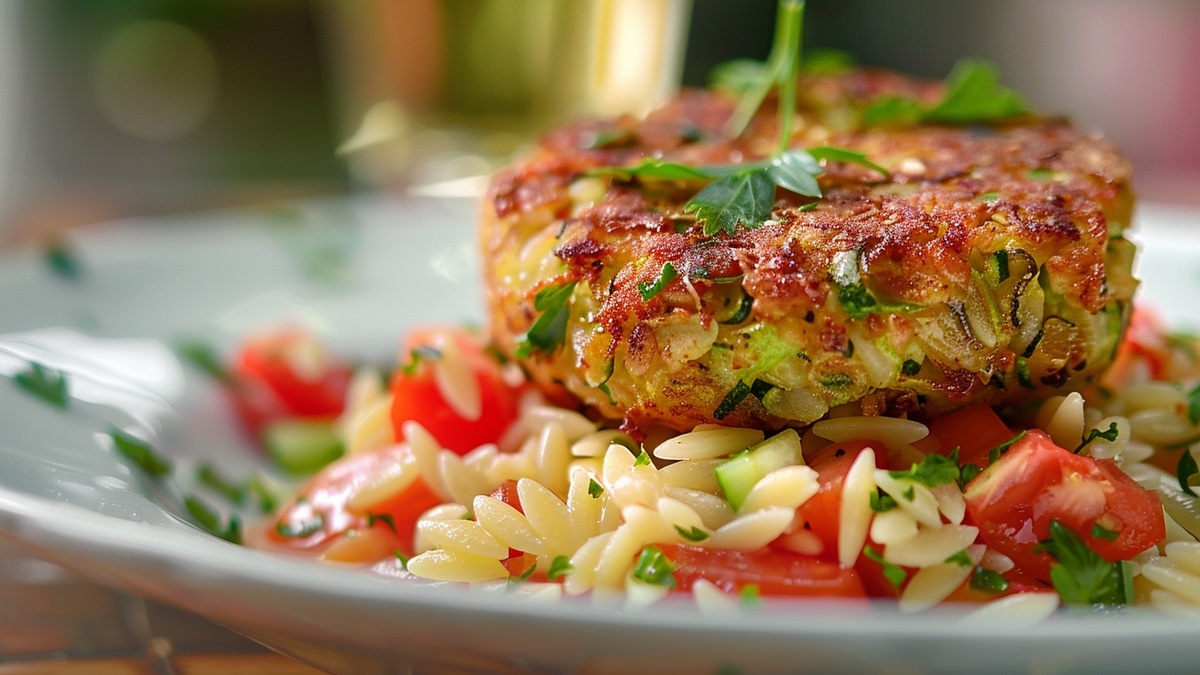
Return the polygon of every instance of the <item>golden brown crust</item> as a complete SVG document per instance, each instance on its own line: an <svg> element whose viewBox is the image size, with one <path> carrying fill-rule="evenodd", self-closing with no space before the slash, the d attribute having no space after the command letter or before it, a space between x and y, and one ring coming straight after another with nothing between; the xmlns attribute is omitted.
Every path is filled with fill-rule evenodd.
<svg viewBox="0 0 1200 675"><path fill-rule="evenodd" d="M697 187L679 182L584 178L588 168L632 165L649 156L697 166L743 162L767 156L776 145L774 111L763 110L742 137L730 141L721 131L734 102L716 93L689 91L644 121L583 122L548 134L533 155L497 175L484 202L482 240L494 337L510 353L539 315L531 302L539 289L579 281L564 353L522 360L538 382L558 382L607 415L620 414L637 426L661 422L680 428L708 420L738 378L761 377L780 387L793 375L801 381L850 381L850 401L880 390L871 402L936 398L947 408L977 399L1002 401L1014 398L1018 356L1043 369L1032 377L1080 380L1101 366L1094 328L1065 331L1053 358L1035 351L1021 356L1035 336L1019 317L1022 293L1071 323L1111 310L1121 324L1134 283L1109 253L1109 232L1126 226L1131 211L1130 168L1113 146L1058 119L1031 118L986 127L914 126L902 128L857 128L847 121L871 99L894 92L936 101L938 86L876 70L809 79L792 147L832 145L856 149L891 173L886 177L859 165L830 163L820 181L825 196L816 203L780 188L771 221L761 227L708 236L682 208ZM1018 286L1011 298L991 302L995 337L969 311L990 255L1011 250L1031 276L1023 280L992 279L987 288ZM884 306L909 308L857 316L838 307L836 269L849 253L866 290ZM898 363L910 354L923 366L921 383L879 375L848 351L854 340L875 342ZM758 326L768 326L807 360L757 373L752 363L767 343L744 347ZM786 422L751 397L721 421L775 425ZM732 328L720 323L739 290L753 299L753 318ZM624 381L614 403L596 389L613 360ZM665 263L671 263L679 277L647 301L639 290L656 282ZM960 347L939 349L938 340L956 325L964 329ZM599 134L618 139L605 147L588 149ZM845 402L826 390L820 397L824 406Z"/></svg>

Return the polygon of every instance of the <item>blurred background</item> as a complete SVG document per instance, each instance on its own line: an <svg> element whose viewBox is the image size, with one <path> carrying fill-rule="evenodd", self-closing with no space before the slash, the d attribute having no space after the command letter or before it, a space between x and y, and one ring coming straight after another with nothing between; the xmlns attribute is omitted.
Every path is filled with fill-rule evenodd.
<svg viewBox="0 0 1200 675"><path fill-rule="evenodd" d="M379 190L461 194L477 190L482 176L545 128L571 116L644 111L681 84L702 86L712 65L736 57L765 58L774 22L774 0L232 0L7 0L0 2L0 200L0 248L40 240L73 225L128 215L155 215ZM1200 2L1188 0L809 0L805 44L852 51L860 63L891 67L941 79L960 56L981 56L1000 65L1007 83L1021 90L1040 109L1068 114L1085 126L1106 130L1134 162L1137 188L1143 199L1200 206Z"/></svg>

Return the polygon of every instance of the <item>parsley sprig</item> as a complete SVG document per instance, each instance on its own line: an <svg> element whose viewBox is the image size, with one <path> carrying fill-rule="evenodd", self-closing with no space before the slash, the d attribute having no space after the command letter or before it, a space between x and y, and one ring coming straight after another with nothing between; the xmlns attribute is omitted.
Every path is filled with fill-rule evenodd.
<svg viewBox="0 0 1200 675"><path fill-rule="evenodd" d="M531 356L536 350L548 354L552 353L564 342L569 312L568 303L578 282L572 281L567 283L548 286L538 291L534 298L534 308L541 313L526 333L519 338L516 355L523 358Z"/></svg>
<svg viewBox="0 0 1200 675"><path fill-rule="evenodd" d="M1057 561L1051 564L1051 582L1065 604L1120 605L1133 603L1129 564L1125 561L1109 562L1087 546L1082 537L1060 521L1050 520L1050 538L1041 542L1035 549L1049 553Z"/></svg>
<svg viewBox="0 0 1200 675"><path fill-rule="evenodd" d="M946 92L938 103L928 106L912 98L901 96L886 96L874 102L864 111L862 121L867 126L903 125L923 122L951 124L967 124L1001 120L1028 114L1029 108L1019 93L1000 84L998 68L988 62L977 59L964 59L957 62L946 80Z"/></svg>

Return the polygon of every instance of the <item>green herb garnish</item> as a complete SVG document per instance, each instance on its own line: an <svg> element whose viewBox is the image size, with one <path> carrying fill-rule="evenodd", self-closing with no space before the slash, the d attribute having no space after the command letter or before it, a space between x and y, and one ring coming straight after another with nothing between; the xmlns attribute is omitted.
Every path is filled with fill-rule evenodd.
<svg viewBox="0 0 1200 675"><path fill-rule="evenodd" d="M889 511L898 507L898 504L893 497L877 489L871 493L869 499L870 507L874 512L881 513Z"/></svg>
<svg viewBox="0 0 1200 675"><path fill-rule="evenodd" d="M651 460L649 454L643 449L635 459L634 466L648 466L651 464Z"/></svg>
<svg viewBox="0 0 1200 675"><path fill-rule="evenodd" d="M235 515L231 515L227 524L222 524L219 514L211 507L196 496L189 495L184 498L185 507L191 516L209 533L234 544L242 544L241 522Z"/></svg>
<svg viewBox="0 0 1200 675"><path fill-rule="evenodd" d="M573 566L567 556L563 555L559 555L554 558L546 574L547 578L552 581L565 576L574 570Z"/></svg>
<svg viewBox="0 0 1200 675"><path fill-rule="evenodd" d="M660 293L678 274L676 269L671 262L665 262L657 279L651 285L641 281L637 285L641 296L644 301L648 301Z"/></svg>
<svg viewBox="0 0 1200 675"><path fill-rule="evenodd" d="M1193 425L1200 424L1200 385L1199 384L1187 393L1187 414L1189 422Z"/></svg>
<svg viewBox="0 0 1200 675"><path fill-rule="evenodd" d="M1120 536L1119 532L1111 530L1095 522L1091 530L1091 535L1096 538L1106 541L1113 542Z"/></svg>
<svg viewBox="0 0 1200 675"><path fill-rule="evenodd" d="M588 494L593 498L599 498L604 491L604 489L602 485L594 479L590 479L588 489Z"/></svg>
<svg viewBox="0 0 1200 675"><path fill-rule="evenodd" d="M260 511L265 514L273 512L278 504L279 498L264 476L256 474L250 478L247 484L248 491L254 495L258 500Z"/></svg>
<svg viewBox="0 0 1200 675"><path fill-rule="evenodd" d="M1007 580L998 572L977 566L973 572L970 581L970 587L976 590L994 593L1002 593L1008 590L1009 584Z"/></svg>
<svg viewBox="0 0 1200 675"><path fill-rule="evenodd" d="M1190 482L1191 477L1200 472L1200 468L1190 450L1184 449L1177 464L1176 474L1181 490L1188 495L1195 497L1199 496L1192 488Z"/></svg>
<svg viewBox="0 0 1200 675"><path fill-rule="evenodd" d="M1087 604L1122 605L1131 603L1133 589L1128 580L1129 571L1125 561L1109 562L1089 548L1081 537L1056 518L1050 522L1050 539L1041 542L1034 550L1046 552L1057 560L1051 564L1051 582L1063 601L1068 604Z"/></svg>
<svg viewBox="0 0 1200 675"><path fill-rule="evenodd" d="M971 558L965 550L962 550L948 557L944 562L956 564L965 567L970 567L974 565L974 563Z"/></svg>
<svg viewBox="0 0 1200 675"><path fill-rule="evenodd" d="M200 465L196 471L196 478L198 483L215 491L223 496L234 505L242 505L246 498L247 490L245 486L237 485L218 472L212 465L206 463Z"/></svg>
<svg viewBox="0 0 1200 675"><path fill-rule="evenodd" d="M641 552L631 573L633 578L645 583L654 585L674 587L678 584L674 574L675 566L658 547L651 545L645 547Z"/></svg>
<svg viewBox="0 0 1200 675"><path fill-rule="evenodd" d="M933 106L924 105L914 99L900 96L887 96L872 103L863 113L863 123L868 126L912 124L922 122L962 125L1008 119L1028 114L1029 110L1019 93L1000 84L998 71L994 65L978 59L963 59L956 64L945 81L946 90L941 100Z"/></svg>
<svg viewBox="0 0 1200 675"><path fill-rule="evenodd" d="M413 376L417 374L417 371L421 363L433 363L441 360L442 354L440 350L430 346L424 345L410 349L410 361L400 369L406 375Z"/></svg>
<svg viewBox="0 0 1200 675"><path fill-rule="evenodd" d="M113 427L109 433L116 449L146 474L153 477L160 477L170 472L172 467L168 461L160 456L144 441L120 429Z"/></svg>
<svg viewBox="0 0 1200 675"><path fill-rule="evenodd" d="M935 453L931 453L924 458L921 463L915 464L907 471L888 471L892 477L898 479L906 479L932 488L957 481L960 477L961 471L957 463L957 455L946 456Z"/></svg>
<svg viewBox="0 0 1200 675"><path fill-rule="evenodd" d="M1099 438L1112 442L1117 440L1118 434L1118 428L1116 422L1111 422L1107 430L1102 431L1096 428L1091 429L1088 434L1077 447L1073 452L1077 454L1093 441Z"/></svg>
<svg viewBox="0 0 1200 675"><path fill-rule="evenodd" d="M324 517L320 514L314 514L313 517L299 523L293 522L286 522L281 521L276 524L276 532L283 537L292 538L304 538L312 535L323 529L325 525Z"/></svg>
<svg viewBox="0 0 1200 675"><path fill-rule="evenodd" d="M228 370L222 363L214 348L209 344L196 340L186 340L178 342L175 346L175 352L181 358L217 381L225 383L233 382L233 378Z"/></svg>
<svg viewBox="0 0 1200 675"><path fill-rule="evenodd" d="M30 362L27 370L16 373L13 377L14 382L24 391L60 409L67 409L69 402L66 373L49 368L38 362Z"/></svg>
<svg viewBox="0 0 1200 675"><path fill-rule="evenodd" d="M869 545L863 548L863 555L881 565L883 574L887 580L894 588L898 589L905 581L907 577L907 572L902 568L894 564L887 561Z"/></svg>
<svg viewBox="0 0 1200 675"><path fill-rule="evenodd" d="M51 242L44 252L44 259L47 265L53 273L65 279L76 280L80 278L82 269L78 259L73 250L63 240L59 239Z"/></svg>
<svg viewBox="0 0 1200 675"><path fill-rule="evenodd" d="M538 291L534 299L534 308L541 313L527 332L519 338L516 352L519 357L530 357L536 350L548 354L553 352L565 342L566 326L569 315L569 302L577 282L572 281L564 284L549 286Z"/></svg>
<svg viewBox="0 0 1200 675"><path fill-rule="evenodd" d="M388 527L393 533L397 533L396 527L393 516L390 514L377 514L369 512L367 514L367 526L372 527L376 523L382 523Z"/></svg>
<svg viewBox="0 0 1200 675"><path fill-rule="evenodd" d="M704 541L710 537L708 533L696 526L692 526L690 529L686 529L676 524L674 527L681 537L690 542L696 543Z"/></svg>

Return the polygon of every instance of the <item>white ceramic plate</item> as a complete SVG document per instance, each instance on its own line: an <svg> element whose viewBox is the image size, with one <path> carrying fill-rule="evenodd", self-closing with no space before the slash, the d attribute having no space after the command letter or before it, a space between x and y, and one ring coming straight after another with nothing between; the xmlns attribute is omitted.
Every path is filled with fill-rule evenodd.
<svg viewBox="0 0 1200 675"><path fill-rule="evenodd" d="M233 476L259 466L258 458L234 431L223 401L206 378L181 364L167 345L180 338L201 338L223 349L254 328L296 319L315 326L342 352L386 360L406 326L433 321L463 322L481 315L471 234L474 206L467 201L361 200L311 204L284 211L217 214L178 219L116 223L80 231L70 241L81 267L78 279L62 278L36 256L9 257L0 264L0 374L13 375L33 359L70 372L71 410L56 410L0 378L0 535L103 583L180 605L320 667L339 672L828 672L1117 672L1185 670L1200 661L1200 622L1136 612L1115 616L1072 615L1030 626L978 624L945 612L902 617L887 609L819 604L704 614L685 604L636 609L574 601L546 604L506 594L445 586L420 586L227 544L188 525L178 504L190 470L198 461L215 460ZM1148 207L1140 211L1144 293L1183 326L1200 327L1200 213ZM113 455L106 433L113 425L139 428L177 464L172 480L150 481Z"/></svg>

